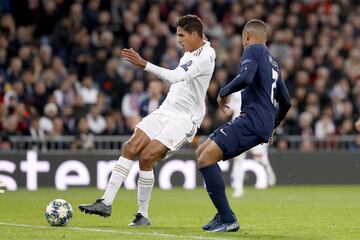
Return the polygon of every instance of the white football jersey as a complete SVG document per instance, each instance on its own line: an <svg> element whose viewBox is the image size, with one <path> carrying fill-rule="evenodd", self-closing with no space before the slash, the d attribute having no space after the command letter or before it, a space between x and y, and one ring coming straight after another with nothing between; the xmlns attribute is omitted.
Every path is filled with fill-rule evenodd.
<svg viewBox="0 0 360 240"><path fill-rule="evenodd" d="M232 112L232 119L235 119L241 112L242 99L241 95L241 91L240 91L232 93L229 97L229 100L228 105L230 109Z"/></svg>
<svg viewBox="0 0 360 240"><path fill-rule="evenodd" d="M163 80L171 82L172 84L165 100L157 111L158 111L164 114L172 114L187 118L189 117L199 128L205 115L206 110L205 101L206 94L215 66L215 60L216 56L215 51L210 45L210 42L206 41L204 45L198 49L192 52L185 52L179 63L178 67L176 69L172 70L161 69L161 71L154 69L154 65L145 67L145 70L155 73Z"/></svg>

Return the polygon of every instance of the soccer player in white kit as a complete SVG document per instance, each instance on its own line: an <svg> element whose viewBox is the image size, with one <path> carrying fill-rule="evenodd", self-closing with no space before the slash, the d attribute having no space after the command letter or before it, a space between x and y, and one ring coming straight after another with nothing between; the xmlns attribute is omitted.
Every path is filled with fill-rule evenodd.
<svg viewBox="0 0 360 240"><path fill-rule="evenodd" d="M254 159L264 166L265 169L268 176L268 182L269 186L274 186L276 182L276 176L271 166L268 156L268 150L269 146L268 142L263 144L260 144L249 150L233 158L233 166L232 170L231 175L233 182L233 186L234 190L232 194L233 198L238 198L242 196L244 192L244 181L245 173L243 167L243 163L245 159L248 152L252 154ZM234 93L230 95L230 99L228 105L232 113L232 117L233 119L240 115L241 111L241 106L242 102L241 91Z"/></svg>
<svg viewBox="0 0 360 240"><path fill-rule="evenodd" d="M197 16L187 15L180 18L176 24L178 41L185 52L176 69L170 70L162 68L144 60L132 49L123 49L122 53L126 60L148 72L153 73L161 79L172 84L165 100L160 107L142 120L137 126L132 136L122 147L122 153L113 170L104 195L93 204L80 205L79 209L88 213L107 217L111 215L111 206L121 185L126 178L137 156L139 156L139 162L140 170L138 182L138 200L139 210L134 219L128 226L139 226L150 225L148 214L148 207L154 182L153 164L164 158L169 151L176 151L187 141L191 142L202 122L206 111L205 102L206 93L214 70L216 54L209 42L203 39L203 26L201 21Z"/></svg>

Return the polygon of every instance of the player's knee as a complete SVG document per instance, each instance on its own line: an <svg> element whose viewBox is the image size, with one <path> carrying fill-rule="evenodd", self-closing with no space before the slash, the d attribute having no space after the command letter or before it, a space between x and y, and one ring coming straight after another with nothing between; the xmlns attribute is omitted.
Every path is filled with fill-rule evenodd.
<svg viewBox="0 0 360 240"><path fill-rule="evenodd" d="M197 147L197 148L195 152L196 159L198 159L200 157L202 150L201 146Z"/></svg>
<svg viewBox="0 0 360 240"><path fill-rule="evenodd" d="M200 153L200 155L201 156L197 157L197 164L199 169L204 167L208 165L207 160L207 158L203 156L205 155Z"/></svg>
<svg viewBox="0 0 360 240"><path fill-rule="evenodd" d="M139 166L141 170L148 170L148 171L152 169L153 168L154 158L153 154L149 151L142 151L140 157L139 162Z"/></svg>
<svg viewBox="0 0 360 240"><path fill-rule="evenodd" d="M122 156L123 156L129 159L135 159L138 154L138 150L136 144L132 143L133 142L129 141L125 143L122 148Z"/></svg>

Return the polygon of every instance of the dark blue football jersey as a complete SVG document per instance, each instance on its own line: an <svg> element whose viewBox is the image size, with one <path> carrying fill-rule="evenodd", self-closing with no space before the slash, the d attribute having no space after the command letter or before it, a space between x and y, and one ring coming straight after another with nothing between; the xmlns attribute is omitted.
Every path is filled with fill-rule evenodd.
<svg viewBox="0 0 360 240"><path fill-rule="evenodd" d="M255 134L267 141L271 136L273 129L278 126L285 116L291 105L289 93L281 77L281 70L279 64L264 45L260 44L253 44L245 48L243 55L238 76L231 81L228 85L221 89L220 96L223 97L240 90L244 89L242 92L242 107L241 111L248 115L252 123L252 129Z"/></svg>

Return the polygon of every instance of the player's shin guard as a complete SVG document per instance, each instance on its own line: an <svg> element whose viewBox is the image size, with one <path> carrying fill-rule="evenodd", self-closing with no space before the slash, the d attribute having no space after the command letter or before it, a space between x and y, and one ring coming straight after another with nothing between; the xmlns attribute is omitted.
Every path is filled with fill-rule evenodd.
<svg viewBox="0 0 360 240"><path fill-rule="evenodd" d="M108 206L112 205L112 204L117 193L120 187L126 178L132 166L134 161L125 158L121 156L117 162L114 167L105 192L103 196L102 195L103 203Z"/></svg>
<svg viewBox="0 0 360 240"><path fill-rule="evenodd" d="M153 170L151 171L140 171L139 175L138 184L138 200L139 210L138 212L142 214L145 218L148 218L148 208L154 183L154 174Z"/></svg>
<svg viewBox="0 0 360 240"><path fill-rule="evenodd" d="M231 223L237 220L232 213L232 211L229 205L227 197L225 191L225 185L222 173L219 165L216 163L199 169L200 173L201 172L206 185L206 188L211 199L213 203L217 209L220 216L221 221L227 223Z"/></svg>

